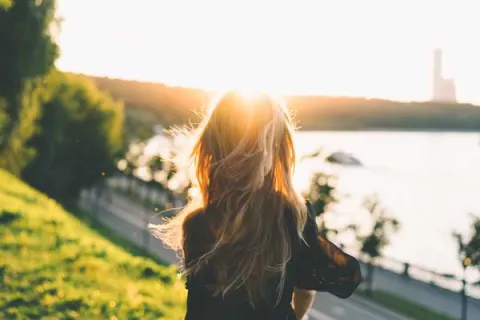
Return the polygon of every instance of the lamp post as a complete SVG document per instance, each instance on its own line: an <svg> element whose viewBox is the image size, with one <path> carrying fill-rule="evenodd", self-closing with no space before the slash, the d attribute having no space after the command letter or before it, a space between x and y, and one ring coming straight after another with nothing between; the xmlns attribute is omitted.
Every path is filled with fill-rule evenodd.
<svg viewBox="0 0 480 320"><path fill-rule="evenodd" d="M467 307L468 303L467 299L466 288L467 281L466 280L466 271L468 267L471 263L471 259L468 256L463 259L463 264L462 262L463 268L463 273L462 286L461 295L462 299L461 320L467 320Z"/></svg>

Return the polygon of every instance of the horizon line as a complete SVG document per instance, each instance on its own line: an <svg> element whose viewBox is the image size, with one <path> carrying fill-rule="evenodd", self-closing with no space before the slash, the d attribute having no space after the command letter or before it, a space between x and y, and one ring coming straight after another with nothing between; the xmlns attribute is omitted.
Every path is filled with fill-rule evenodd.
<svg viewBox="0 0 480 320"><path fill-rule="evenodd" d="M321 93L307 92L303 93L297 92L282 92L278 94L287 97L319 97L355 99L374 100L403 103L436 103L457 105L455 104L465 105L480 106L480 101L467 101L463 100L451 101L438 101L426 99L395 99L383 97L373 96L343 95L337 95ZM177 88L195 90L203 91L207 93L214 93L224 91L223 89L204 88L192 85L176 84L156 80L138 79L100 74L93 74L57 69L63 72L83 76L95 78L105 78L111 80L116 80L141 83L162 85L171 88Z"/></svg>

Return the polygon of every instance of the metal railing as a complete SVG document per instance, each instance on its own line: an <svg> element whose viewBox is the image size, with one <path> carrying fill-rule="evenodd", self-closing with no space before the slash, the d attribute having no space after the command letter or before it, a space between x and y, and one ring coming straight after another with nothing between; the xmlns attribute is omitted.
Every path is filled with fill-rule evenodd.
<svg viewBox="0 0 480 320"><path fill-rule="evenodd" d="M160 261L163 261L169 264L176 264L178 260L176 254L171 250L164 247L163 244L152 236L148 229L148 225L152 223L157 224L163 223L161 216L155 215L152 211L141 206L133 206L127 202L123 203L117 202L114 205L114 199L118 199L122 195L116 195L109 189L104 189L100 192L97 190L86 190L82 191L79 201L79 205L82 210L89 214L96 220L123 237L136 246L144 250Z"/></svg>

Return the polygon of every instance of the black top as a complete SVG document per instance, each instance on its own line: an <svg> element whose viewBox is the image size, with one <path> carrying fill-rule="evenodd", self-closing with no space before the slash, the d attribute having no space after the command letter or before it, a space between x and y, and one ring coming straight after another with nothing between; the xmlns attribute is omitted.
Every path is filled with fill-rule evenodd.
<svg viewBox="0 0 480 320"><path fill-rule="evenodd" d="M346 254L329 241L319 236L315 219L309 204L307 203L309 213L307 221L303 231L304 238L308 246L298 238L290 210L285 216L287 217L292 246L292 256L287 265L286 276L282 296L279 304L270 303L266 302L253 308L249 303L246 293L241 290L229 294L225 297L215 296L206 288L207 284L215 283L215 276L208 267L193 276L188 277L186 285L188 291L186 320L218 320L222 319L237 320L253 320L257 319L268 320L296 320L291 304L294 287L304 289L329 292L341 298L348 298L357 287L361 280L360 268L356 259ZM184 246L186 264L206 252L214 241L211 235L207 235L207 229L208 210L195 215L186 222L185 228L187 232ZM278 283L272 283L268 290L275 298Z"/></svg>

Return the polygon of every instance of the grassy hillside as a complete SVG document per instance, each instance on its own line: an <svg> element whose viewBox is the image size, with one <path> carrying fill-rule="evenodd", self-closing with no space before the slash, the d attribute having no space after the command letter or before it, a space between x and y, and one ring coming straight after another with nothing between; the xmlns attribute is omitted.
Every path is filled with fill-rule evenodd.
<svg viewBox="0 0 480 320"><path fill-rule="evenodd" d="M162 266L147 258L136 256L113 244L60 207L57 203L29 187L11 175L0 170L0 319L169 319L183 319L184 314L185 292L183 283L177 280L175 268Z"/></svg>
<svg viewBox="0 0 480 320"><path fill-rule="evenodd" d="M342 97L301 96L287 97L287 102L296 115L296 119L303 130L428 130L451 131L480 131L480 107L467 104L457 104L422 102L405 103L378 99L348 98ZM196 89L176 87L171 87L158 83L151 83L95 77L91 77L100 89L108 92L115 98L124 101L127 108L127 118L144 118L151 114L156 115L156 120L165 126L190 122L197 122L200 118L197 114L208 101L212 93Z"/></svg>

